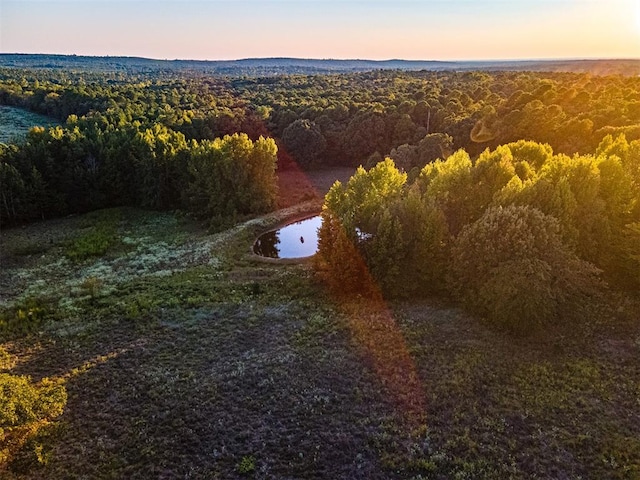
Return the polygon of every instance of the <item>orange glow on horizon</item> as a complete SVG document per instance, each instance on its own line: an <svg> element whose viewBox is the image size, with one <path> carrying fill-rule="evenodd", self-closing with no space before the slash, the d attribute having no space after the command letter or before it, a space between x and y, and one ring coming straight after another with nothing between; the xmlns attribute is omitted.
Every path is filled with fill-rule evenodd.
<svg viewBox="0 0 640 480"><path fill-rule="evenodd" d="M566 0L555 2L485 0L472 3L465 0L392 2L388 0L329 2L314 1L292 2L225 0L194 2L171 0L154 4L146 1L112 2L105 0L82 0L70 1L4 0L0 20L0 50L6 53L51 53L84 55L135 56L162 59L190 59L213 60L270 57L282 57L352 59L474 60L578 58L640 58L640 6L638 0ZM222 21L226 18L241 19L242 29L237 21Z"/></svg>

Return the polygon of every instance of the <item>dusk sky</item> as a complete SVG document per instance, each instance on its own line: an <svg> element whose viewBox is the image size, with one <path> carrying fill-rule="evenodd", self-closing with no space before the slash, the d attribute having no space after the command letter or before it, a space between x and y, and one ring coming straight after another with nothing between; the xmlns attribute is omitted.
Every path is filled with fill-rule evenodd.
<svg viewBox="0 0 640 480"><path fill-rule="evenodd" d="M546 58L640 58L640 0L396 0L345 0L341 1L307 0L199 0L0 0L0 53L52 53L87 55L138 56L162 59L233 59L255 57L352 58L381 59L393 58L435 60Z"/></svg>

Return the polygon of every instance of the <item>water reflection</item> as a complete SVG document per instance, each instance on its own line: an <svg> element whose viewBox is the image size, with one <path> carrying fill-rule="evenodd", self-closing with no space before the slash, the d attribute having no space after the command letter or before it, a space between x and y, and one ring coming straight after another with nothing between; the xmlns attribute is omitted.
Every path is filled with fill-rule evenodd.
<svg viewBox="0 0 640 480"><path fill-rule="evenodd" d="M271 258L303 258L313 255L317 252L318 244L318 231L322 221L320 215L287 225L277 230L271 231L264 234L259 237L254 245L254 252L258 255Z"/></svg>

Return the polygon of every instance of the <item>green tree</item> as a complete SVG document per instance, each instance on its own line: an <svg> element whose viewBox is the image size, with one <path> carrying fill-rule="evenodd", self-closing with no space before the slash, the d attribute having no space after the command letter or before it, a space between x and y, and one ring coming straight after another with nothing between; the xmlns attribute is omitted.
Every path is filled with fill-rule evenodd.
<svg viewBox="0 0 640 480"><path fill-rule="evenodd" d="M365 246L366 259L373 275L385 294L395 297L406 297L428 293L441 293L446 291L445 275L448 261L448 251L450 240L446 220L439 208L423 198L418 188L412 187L408 192L385 207L375 231Z"/></svg>
<svg viewBox="0 0 640 480"><path fill-rule="evenodd" d="M144 147L142 156L137 159L136 172L138 176L141 206L161 209L179 205L180 193L183 186L181 181L184 177L185 165L183 151L188 148L184 135L173 131L159 124L155 124L152 128L137 133L136 138Z"/></svg>
<svg viewBox="0 0 640 480"><path fill-rule="evenodd" d="M342 136L342 152L352 163L356 165L363 162L369 155L376 151L385 152L389 151L386 126L382 113L368 112L363 112L355 116L349 123Z"/></svg>
<svg viewBox="0 0 640 480"><path fill-rule="evenodd" d="M296 160L299 165L303 167L315 166L323 156L327 148L327 143L318 125L310 120L305 120L298 119L290 124L284 131L282 136L282 140L286 149Z"/></svg>
<svg viewBox="0 0 640 480"><path fill-rule="evenodd" d="M268 211L275 205L277 186L275 171L277 156L277 148L275 142L271 139L260 138L253 143L246 134L235 134L212 141L205 141L192 146L188 163L190 177L188 187L185 191L184 201L188 208L198 216L218 219Z"/></svg>
<svg viewBox="0 0 640 480"><path fill-rule="evenodd" d="M449 135L442 133L432 133L424 136L418 144L418 162L415 166L422 168L427 164L432 162L439 158L443 159L449 157L453 152L453 138Z"/></svg>
<svg viewBox="0 0 640 480"><path fill-rule="evenodd" d="M599 271L591 264L581 260L563 244L558 221L534 208L526 206L492 207L477 221L465 227L455 240L452 249L450 277L453 292L468 306L499 326L525 332L559 321L566 315L572 318L580 318L572 310L585 314L581 306L588 305L588 299L603 288L597 278Z"/></svg>
<svg viewBox="0 0 640 480"><path fill-rule="evenodd" d="M0 226L23 219L25 214L24 209L26 191L24 182L19 172L11 165L5 162L0 161Z"/></svg>
<svg viewBox="0 0 640 480"><path fill-rule="evenodd" d="M418 179L418 184L425 194L426 199L434 203L444 214L448 224L450 232L455 236L463 226L470 222L474 215L475 207L471 202L474 186L472 172L473 165L469 156L464 150L459 150L445 160L438 160L425 166L422 170Z"/></svg>
<svg viewBox="0 0 640 480"><path fill-rule="evenodd" d="M339 181L334 184L326 195L322 213L323 225L319 232L318 264L320 269L327 271L331 285L338 286L342 285L343 291L360 291L371 292L373 277L367 264L367 251L372 248L377 251L387 250L397 236L397 226L384 210L399 197L405 184L407 176L396 168L392 160L388 158L368 171L360 167L344 187ZM380 279L390 264L373 266ZM377 246L372 242L381 227L381 235L377 240ZM401 246L396 244L398 253L402 251Z"/></svg>

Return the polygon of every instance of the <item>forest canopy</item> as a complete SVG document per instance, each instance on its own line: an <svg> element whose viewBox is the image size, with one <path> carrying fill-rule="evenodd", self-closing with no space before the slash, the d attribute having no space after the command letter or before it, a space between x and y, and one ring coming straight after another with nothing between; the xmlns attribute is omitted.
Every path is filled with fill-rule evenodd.
<svg viewBox="0 0 640 480"><path fill-rule="evenodd" d="M640 285L640 179L638 172L640 140L630 142L622 135L605 137L593 154L568 156L554 153L550 145L524 140L485 150L474 160L462 149L442 160L427 164L410 183L389 158L367 171L361 167L345 186L337 182L327 195L323 211L324 222L320 232L319 268L327 272L330 283L340 292L369 293L367 289L380 287L387 296L412 296L446 292L495 323L515 329L529 329L570 317L581 318L608 283L617 288L637 290Z"/></svg>
<svg viewBox="0 0 640 480"><path fill-rule="evenodd" d="M364 165L345 186L335 185L326 198L319 256L336 284L362 288L364 275L374 279L388 296L398 296L434 292L453 294L473 309L504 324L513 312L534 311L528 301L541 306L532 323L557 318L603 289L601 285L635 289L640 282L640 77L598 76L586 73L382 71L343 74L234 77L207 76L198 71L98 72L0 68L0 103L55 117L62 125L32 129L21 142L0 146L0 224L7 225L121 205L158 209L182 209L218 225L275 207L277 170L296 164L305 168ZM523 291L532 293L524 303Z"/></svg>
<svg viewBox="0 0 640 480"><path fill-rule="evenodd" d="M274 206L276 157L257 161L238 158L233 180L230 166L219 163L226 154L212 155L209 143L228 135L245 134L252 143L271 136L278 146L279 169L294 163L306 167L373 165L388 156L413 180L426 165L463 148L472 159L500 145L526 140L548 144L556 154L589 155L608 137L612 143L623 133L627 142L640 139L640 78L617 76L604 77L583 73L383 71L322 75L286 75L275 77L209 77L198 71L142 70L133 72L0 68L0 104L14 106L55 118L63 125L32 131L23 141L0 148L0 172L3 188L0 223L7 225L117 205L187 209L201 216L225 216L263 211ZM209 174L223 175L218 186L195 176L205 157L218 165L209 167ZM231 199L227 187L244 189L252 177L259 178L262 187L237 193L242 197L259 195L258 200ZM259 144L258 152L273 151L273 145ZM212 199L213 189L221 198Z"/></svg>

